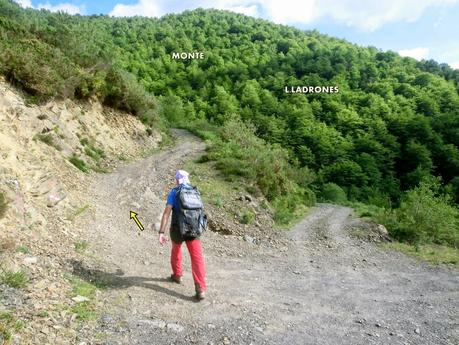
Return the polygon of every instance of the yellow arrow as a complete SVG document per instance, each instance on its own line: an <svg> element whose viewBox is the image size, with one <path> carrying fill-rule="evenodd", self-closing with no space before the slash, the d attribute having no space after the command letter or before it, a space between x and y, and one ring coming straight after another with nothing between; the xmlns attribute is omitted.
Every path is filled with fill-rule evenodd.
<svg viewBox="0 0 459 345"><path fill-rule="evenodd" d="M145 230L144 229L144 226L142 224L138 219L137 217L137 213L133 211L130 211L130 219L134 219L134 220L141 231Z"/></svg>

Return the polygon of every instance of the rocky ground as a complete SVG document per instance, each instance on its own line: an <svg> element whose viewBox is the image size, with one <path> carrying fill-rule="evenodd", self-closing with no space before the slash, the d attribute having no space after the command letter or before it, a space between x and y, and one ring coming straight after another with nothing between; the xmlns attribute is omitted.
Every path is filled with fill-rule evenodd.
<svg viewBox="0 0 459 345"><path fill-rule="evenodd" d="M86 343L111 344L400 344L457 344L459 340L457 317L459 277L456 271L440 267L430 267L398 253L381 250L373 243L351 235L353 229L363 222L352 217L350 209L335 205L321 204L311 210L310 214L290 231L280 232L267 228L257 233L258 237L235 235L222 235L209 231L202 239L207 263L208 299L198 303L193 300L194 289L186 252L184 283L180 285L169 283L165 278L170 274L169 261L170 246L160 247L154 229L162 212L167 191L173 184L173 173L187 160L200 155L204 145L185 132L177 132L177 142L174 148L124 167L111 174L102 176L93 183L91 197L95 206L78 223L78 227L87 229L87 239L91 245L91 256L98 259L73 262L74 273L91 282L103 282L106 287L103 293L104 307L97 330L99 339L89 339ZM136 211L147 229L140 233L129 216L130 209ZM386 234L375 226L369 238L382 239Z"/></svg>
<svg viewBox="0 0 459 345"><path fill-rule="evenodd" d="M257 198L244 194L237 197L227 213L208 204L212 230L202 237L207 267L208 294L205 300L198 303L192 298L194 291L188 256L184 247L184 283L180 285L168 283L170 243L162 248L157 242L157 228L167 193L174 183L173 173L187 161L200 156L205 145L195 137L183 131L176 131L173 145L146 158L139 158L143 149L157 146L158 136L147 134L141 124L132 117L114 113L95 104L80 104L65 102L28 107L12 88L0 81L0 191L7 197L8 207L5 216L0 219L0 262L2 270L25 273L26 281L21 288L0 284L0 343L7 343L5 328L12 331L11 344L229 344L459 344L458 322L459 276L456 270L446 267L432 267L398 253L381 249L373 242L385 239L387 235L381 227L353 217L350 208L319 203L302 221L289 231L274 230L268 213L260 208ZM249 208L257 217L252 225L243 225L227 216L239 208ZM78 170L68 160L75 154L92 169L86 174ZM140 232L129 216L131 210L137 212L146 230ZM104 150L106 158L95 161L92 148Z"/></svg>
<svg viewBox="0 0 459 345"><path fill-rule="evenodd" d="M23 274L25 280L20 287L14 288L0 282L0 344L6 342L7 334L12 333L11 344L74 344L81 325L72 309L77 304L72 299L72 287L68 277L69 273L68 262L81 256L76 249L82 235L71 223L92 204L86 197L86 192L97 171L109 171L127 159L137 157L146 148L156 147L159 139L158 134L148 135L144 126L135 117L104 108L98 102L78 103L67 101L51 102L41 105L28 106L19 92L0 79L0 193L6 200L6 210L0 213L0 275L15 273L16 278ZM78 157L88 168L88 174L79 170L68 160L73 156ZM103 159L95 154L104 155Z"/></svg>

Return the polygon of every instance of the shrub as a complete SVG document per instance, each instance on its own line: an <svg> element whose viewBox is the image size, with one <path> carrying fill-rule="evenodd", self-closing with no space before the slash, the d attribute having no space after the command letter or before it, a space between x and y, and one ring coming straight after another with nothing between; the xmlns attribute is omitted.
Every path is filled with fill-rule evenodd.
<svg viewBox="0 0 459 345"><path fill-rule="evenodd" d="M379 218L395 238L415 244L427 243L446 244L457 247L459 244L459 209L451 204L449 198L439 192L439 183L435 181L430 181L424 180L419 186L405 193L403 197L399 208L392 211L384 211Z"/></svg>
<svg viewBox="0 0 459 345"><path fill-rule="evenodd" d="M303 215L305 210L305 206L312 206L315 202L315 197L313 192L309 190L298 189L294 193L286 194L273 200L274 215L273 218L276 224L281 225L289 225L291 221Z"/></svg>
<svg viewBox="0 0 459 345"><path fill-rule="evenodd" d="M50 133L43 134L39 133L40 134L36 134L34 137L35 140L38 140L48 145L49 146L54 147L56 150L61 151L62 149L59 144L56 143L54 138L52 134Z"/></svg>
<svg viewBox="0 0 459 345"><path fill-rule="evenodd" d="M14 272L9 270L6 270L1 267L0 268L0 282L9 286L13 288L21 288L25 286L27 282L27 277L25 272L23 271L18 271Z"/></svg>
<svg viewBox="0 0 459 345"><path fill-rule="evenodd" d="M323 185L321 196L321 200L328 202L338 203L341 204L346 202L347 201L347 197L345 192L341 187L334 183L327 183Z"/></svg>
<svg viewBox="0 0 459 345"><path fill-rule="evenodd" d="M256 194L262 194L272 203L275 211L275 219L278 224L287 224L294 218L298 217L300 212L304 211L306 205L313 205L315 201L315 195L308 187L313 178L312 174L305 168L300 169L291 163L290 156L287 150L277 145L272 145L255 136L253 127L237 119L230 119L216 132L218 136L206 134L212 132L212 126L203 126L202 128L191 130L212 139L207 148L207 153L199 162L215 161L215 166L227 180L241 182ZM250 216L246 216L245 221L250 221ZM193 124L200 124L199 120Z"/></svg>
<svg viewBox="0 0 459 345"><path fill-rule="evenodd" d="M97 162L106 157L104 151L101 149L96 148L92 145L87 145L84 150L87 156L91 157L93 159Z"/></svg>
<svg viewBox="0 0 459 345"><path fill-rule="evenodd" d="M252 224L255 219L255 214L251 211L247 210L245 211L244 211L241 217L241 223L244 224Z"/></svg>
<svg viewBox="0 0 459 345"><path fill-rule="evenodd" d="M154 123L159 121L158 113L157 112L158 106L154 97L147 92L143 86L139 83L134 75L126 71L117 69L112 67L108 72L105 79L104 103L108 105L131 113L137 116L145 123L151 125Z"/></svg>
<svg viewBox="0 0 459 345"><path fill-rule="evenodd" d="M7 207L7 203L6 198L2 192L0 192L0 219L4 217L6 213Z"/></svg>
<svg viewBox="0 0 459 345"><path fill-rule="evenodd" d="M16 253L17 252L21 253L26 254L30 253L30 249L26 246L22 245L20 246L16 249Z"/></svg>
<svg viewBox="0 0 459 345"><path fill-rule="evenodd" d="M70 157L69 160L73 165L83 172L87 173L89 170L89 168L85 162L75 155L74 155Z"/></svg>
<svg viewBox="0 0 459 345"><path fill-rule="evenodd" d="M75 251L81 254L85 252L89 246L89 243L87 241L81 240L74 243Z"/></svg>
<svg viewBox="0 0 459 345"><path fill-rule="evenodd" d="M19 332L25 325L24 321L16 319L11 312L5 311L0 313L0 340L3 340L2 344L9 344L12 337L14 333Z"/></svg>
<svg viewBox="0 0 459 345"><path fill-rule="evenodd" d="M220 170L227 176L245 177L250 184L257 184L264 195L270 200L287 193L293 192L296 188L294 168L289 165L289 155L287 151L275 145L270 145L263 140L255 136L254 129L244 123L240 120L231 120L224 124L220 131L220 136L209 149L208 158L216 161L216 167Z"/></svg>
<svg viewBox="0 0 459 345"><path fill-rule="evenodd" d="M7 40L6 48L0 54L0 70L10 82L20 87L31 96L33 96L36 102L40 102L55 96L61 96L65 98L74 93L75 85L79 72L75 64L70 61L60 50L34 38L16 38Z"/></svg>

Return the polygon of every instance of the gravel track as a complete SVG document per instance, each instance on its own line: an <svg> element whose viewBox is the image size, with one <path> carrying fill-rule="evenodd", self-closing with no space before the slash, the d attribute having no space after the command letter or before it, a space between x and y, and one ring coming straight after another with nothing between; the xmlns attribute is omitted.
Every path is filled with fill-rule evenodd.
<svg viewBox="0 0 459 345"><path fill-rule="evenodd" d="M271 245L262 241L258 246L235 236L222 236L209 231L202 237L207 266L208 298L196 304L192 298L194 291L188 254L184 246L184 282L181 286L164 280L170 274L169 259L170 243L162 249L157 243L157 234L151 229L162 213L166 193L173 183L172 174L186 160L201 155L205 145L186 132L178 131L176 147L118 169L113 173L99 176L88 196L94 205L79 225L88 229L96 264L74 263L74 271L81 276L104 280L107 285L102 297L105 306L98 331L101 344L397 344L459 344L458 322L459 276L456 270L429 266L396 252L382 250L375 245L349 236L347 229L352 216L350 208L322 203L311 209L310 214L289 232L281 233L283 244ZM129 215L130 210L136 211L147 229L139 234Z"/></svg>

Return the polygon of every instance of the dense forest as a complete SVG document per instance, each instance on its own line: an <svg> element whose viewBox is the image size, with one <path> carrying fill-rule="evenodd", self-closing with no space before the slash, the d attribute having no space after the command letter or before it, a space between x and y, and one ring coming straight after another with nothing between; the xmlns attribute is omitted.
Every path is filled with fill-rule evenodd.
<svg viewBox="0 0 459 345"><path fill-rule="evenodd" d="M128 111L141 118L147 125L162 129L172 126L186 127L208 140L208 151L201 161L212 161L228 179L242 178L251 190L264 195L274 208L278 223L287 223L299 204L314 204L315 199L337 202L359 202L375 206L380 219L388 226L394 236L413 242L430 241L458 246L459 239L459 71L433 61L418 61L371 47L362 47L312 31L307 32L230 12L199 9L159 18L113 18L106 16L77 16L21 8L12 1L0 0L0 72L13 84L25 91L29 102L43 102L51 98L99 99L107 105ZM339 93L284 93L284 86L339 86ZM170 57L173 52L204 52L204 59L177 60Z"/></svg>

